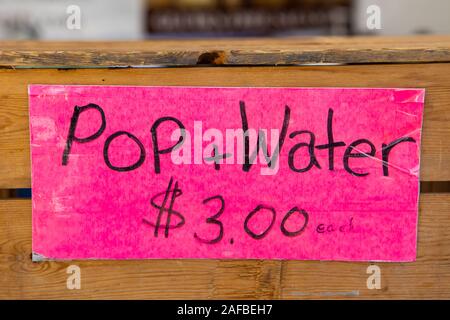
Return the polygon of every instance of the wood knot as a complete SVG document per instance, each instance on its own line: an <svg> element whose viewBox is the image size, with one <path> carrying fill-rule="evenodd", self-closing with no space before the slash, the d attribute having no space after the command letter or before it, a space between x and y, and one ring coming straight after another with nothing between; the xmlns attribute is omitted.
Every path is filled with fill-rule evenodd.
<svg viewBox="0 0 450 320"><path fill-rule="evenodd" d="M223 65L225 62L225 52L221 51L214 51L210 52L207 52L203 53L199 56L197 61L197 65Z"/></svg>

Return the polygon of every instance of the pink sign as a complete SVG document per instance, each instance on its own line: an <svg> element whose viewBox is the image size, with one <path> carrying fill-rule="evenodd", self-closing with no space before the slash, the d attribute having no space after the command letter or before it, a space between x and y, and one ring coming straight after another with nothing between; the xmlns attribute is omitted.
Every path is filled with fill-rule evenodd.
<svg viewBox="0 0 450 320"><path fill-rule="evenodd" d="M419 163L424 89L314 88L229 88L31 85L29 91L32 166L33 250L35 259L135 259L158 258L210 258L414 261L416 256L419 179Z"/></svg>

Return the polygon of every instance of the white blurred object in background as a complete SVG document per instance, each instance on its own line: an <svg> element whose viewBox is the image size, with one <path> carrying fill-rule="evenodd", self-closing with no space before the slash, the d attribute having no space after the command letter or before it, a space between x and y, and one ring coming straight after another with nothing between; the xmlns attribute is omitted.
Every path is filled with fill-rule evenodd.
<svg viewBox="0 0 450 320"><path fill-rule="evenodd" d="M355 33L360 34L374 33L381 35L396 35L419 34L450 34L450 0L355 0L353 19ZM381 29L377 30L369 30L367 27L367 19L368 15L366 12L367 8L372 5L377 5L381 10Z"/></svg>
<svg viewBox="0 0 450 320"><path fill-rule="evenodd" d="M45 0L0 0L0 39L34 39L57 40L101 40L140 39L144 37L145 15L144 5L142 0ZM67 27L69 18L69 27L73 21L74 10L67 10L71 6L80 9L80 29Z"/></svg>

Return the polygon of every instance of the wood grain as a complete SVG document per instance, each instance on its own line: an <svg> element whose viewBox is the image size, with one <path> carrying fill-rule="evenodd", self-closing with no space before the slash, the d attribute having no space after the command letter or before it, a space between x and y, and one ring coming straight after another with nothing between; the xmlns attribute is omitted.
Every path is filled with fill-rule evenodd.
<svg viewBox="0 0 450 320"><path fill-rule="evenodd" d="M414 65L369 65L310 67L246 67L224 68L165 68L131 69L15 70L0 70L0 188L11 188L30 187L29 131L28 126L28 105L27 88L28 84L74 84L107 85L157 85L216 86L331 87L418 87L426 88L426 98L422 144L421 181L450 181L450 64L416 64Z"/></svg>
<svg viewBox="0 0 450 320"><path fill-rule="evenodd" d="M200 64L223 65L289 65L319 63L397 63L426 62L450 62L450 36L428 36L386 37L323 37L272 39L268 38L248 39L224 39L202 40L197 39L175 40L160 40L129 42L64 42L20 41L0 42L0 67L94 67L159 65L166 66L191 66Z"/></svg>
<svg viewBox="0 0 450 320"><path fill-rule="evenodd" d="M361 262L355 263L343 262L244 260L159 260L115 261L31 262L31 200L0 200L0 299L61 299L65 298L84 299L96 298L107 299L251 299L269 299L273 298L294 299L325 298L331 299L398 298L443 298L450 299L450 194L423 194L420 202L418 254L417 261L412 263L375 263L381 268L382 290L368 290L366 286L367 277L366 270L370 263ZM66 269L71 263L81 267L81 290L66 290Z"/></svg>
<svg viewBox="0 0 450 320"><path fill-rule="evenodd" d="M420 202L417 261L412 263L375 263L381 268L382 282L380 290L368 290L366 286L367 276L360 276L365 273L367 268L367 264L350 264L342 262L310 262L288 261L284 262L281 286L282 298L286 299L339 297L346 298L419 299L449 299L450 293L450 194L422 194Z"/></svg>

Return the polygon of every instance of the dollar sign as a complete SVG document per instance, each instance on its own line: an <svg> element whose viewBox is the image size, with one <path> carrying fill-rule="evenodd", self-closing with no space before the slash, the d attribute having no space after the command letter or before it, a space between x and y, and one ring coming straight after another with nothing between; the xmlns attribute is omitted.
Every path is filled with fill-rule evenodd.
<svg viewBox="0 0 450 320"><path fill-rule="evenodd" d="M171 178L168 186L166 190L157 194L151 198L151 204L154 208L158 209L158 215L155 224L143 217L143 221L148 224L155 228L154 232L154 236L158 238L158 233L160 228L164 228L164 234L167 239L169 233L169 229L179 228L185 224L185 219L183 215L179 212L173 209L174 203L176 198L182 195L182 191L178 187L178 182L175 182L174 188L172 190L173 178ZM171 219L173 215L177 216L180 221L175 225L171 225ZM164 194L164 198L161 205L158 205L155 201ZM166 211L167 212L165 224L161 224L162 217ZM167 208L167 203L169 199L170 196L170 202Z"/></svg>

